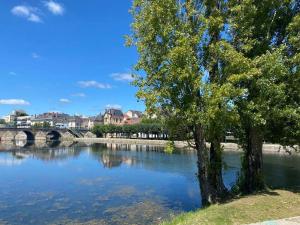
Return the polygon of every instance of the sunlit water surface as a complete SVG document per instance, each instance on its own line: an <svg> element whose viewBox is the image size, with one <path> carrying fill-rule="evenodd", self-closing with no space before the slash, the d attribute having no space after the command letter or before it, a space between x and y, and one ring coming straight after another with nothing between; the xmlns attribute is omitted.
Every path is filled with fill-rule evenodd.
<svg viewBox="0 0 300 225"><path fill-rule="evenodd" d="M173 154L166 154L161 147L149 146L98 144L87 145L83 144L61 143L37 143L33 145L27 143L5 144L1 143L0 148L0 224L80 224L84 223L95 224L157 224L173 215L199 208L201 202L198 183L195 175L196 171L196 156L194 152L177 152ZM275 188L300 188L300 157L275 154L264 155L264 168L267 181L269 185ZM224 178L227 188L233 185L240 167L240 153L234 152L225 152L224 157L226 164L224 172Z"/></svg>

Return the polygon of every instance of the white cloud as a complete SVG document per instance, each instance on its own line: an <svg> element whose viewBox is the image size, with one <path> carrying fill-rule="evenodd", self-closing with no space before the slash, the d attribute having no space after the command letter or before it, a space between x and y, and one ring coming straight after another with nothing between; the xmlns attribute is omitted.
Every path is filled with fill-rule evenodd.
<svg viewBox="0 0 300 225"><path fill-rule="evenodd" d="M50 0L51 1L47 1L46 0L45 5L49 11L55 15L63 15L65 11L64 7L60 4L54 1Z"/></svg>
<svg viewBox="0 0 300 225"><path fill-rule="evenodd" d="M29 21L38 23L42 22L41 18L37 15L35 14L30 14L30 16L28 18Z"/></svg>
<svg viewBox="0 0 300 225"><path fill-rule="evenodd" d="M36 59L40 58L40 55L34 52L32 54L32 58Z"/></svg>
<svg viewBox="0 0 300 225"><path fill-rule="evenodd" d="M107 106L106 104L106 108L120 109L122 108L122 106L117 104L108 104Z"/></svg>
<svg viewBox="0 0 300 225"><path fill-rule="evenodd" d="M0 105L30 105L30 103L22 99L0 99Z"/></svg>
<svg viewBox="0 0 300 225"><path fill-rule="evenodd" d="M30 7L24 6L20 6L22 5L13 7L14 8L10 11L15 15L19 16L28 17L30 14Z"/></svg>
<svg viewBox="0 0 300 225"><path fill-rule="evenodd" d="M110 89L111 87L111 85L107 84L100 83L96 81L79 81L78 83L80 87L85 88L94 87L92 88L106 89Z"/></svg>
<svg viewBox="0 0 300 225"><path fill-rule="evenodd" d="M131 74L127 73L115 73L111 74L111 76L114 80L119 81L123 81L132 82L134 79Z"/></svg>
<svg viewBox="0 0 300 225"><path fill-rule="evenodd" d="M70 103L71 101L70 100L65 98L62 98L58 100L62 103Z"/></svg>
<svg viewBox="0 0 300 225"><path fill-rule="evenodd" d="M27 19L29 21L37 23L41 23L42 22L41 18L37 15L37 9L32 7L21 5L19 5L12 8L11 12L13 15L21 17Z"/></svg>
<svg viewBox="0 0 300 225"><path fill-rule="evenodd" d="M71 95L74 97L83 97L81 98L86 97L86 94L84 93L76 93Z"/></svg>

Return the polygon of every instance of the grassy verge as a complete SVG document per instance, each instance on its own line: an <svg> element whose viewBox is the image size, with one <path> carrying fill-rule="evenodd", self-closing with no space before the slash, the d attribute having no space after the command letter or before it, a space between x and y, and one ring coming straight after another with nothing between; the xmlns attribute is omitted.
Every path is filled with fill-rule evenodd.
<svg viewBox="0 0 300 225"><path fill-rule="evenodd" d="M163 223L163 225L200 225L207 224L211 225L216 224L246 224L268 220L285 218L290 217L300 216L300 193L296 193L282 190L276 190L265 193L243 197L234 200L224 204L214 205L204 209L180 215L172 220L173 221Z"/></svg>

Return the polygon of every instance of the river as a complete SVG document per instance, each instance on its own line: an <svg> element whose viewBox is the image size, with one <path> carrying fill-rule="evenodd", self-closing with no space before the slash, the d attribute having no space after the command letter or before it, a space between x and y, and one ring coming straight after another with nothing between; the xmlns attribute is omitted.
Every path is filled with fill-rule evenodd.
<svg viewBox="0 0 300 225"><path fill-rule="evenodd" d="M162 147L134 145L98 144L54 143L33 143L16 143L0 144L0 224L81 224L85 223L92 224L114 225L125 224L157 224L173 215L201 208L199 190L196 175L196 156L194 152L178 151L172 155L164 153ZM268 185L275 188L290 188L300 190L300 155L264 154L264 172ZM241 153L225 151L224 156L225 164L223 176L227 187L231 187L234 183L240 168L240 161Z"/></svg>

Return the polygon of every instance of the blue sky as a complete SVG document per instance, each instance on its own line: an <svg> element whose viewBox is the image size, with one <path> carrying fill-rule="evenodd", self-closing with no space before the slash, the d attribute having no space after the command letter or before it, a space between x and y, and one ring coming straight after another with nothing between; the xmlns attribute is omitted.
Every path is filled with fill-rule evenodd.
<svg viewBox="0 0 300 225"><path fill-rule="evenodd" d="M96 115L108 106L121 106L124 111L128 109L144 109L143 104L137 102L135 95L136 89L129 84L131 78L129 74L137 59L136 49L124 47L124 35L130 33L131 16L128 12L131 5L131 0L112 0L108 1L92 0L87 1L75 0L2 0L0 4L0 116L6 115L14 109L24 109L31 114L36 114L48 111L59 111L71 114Z"/></svg>

